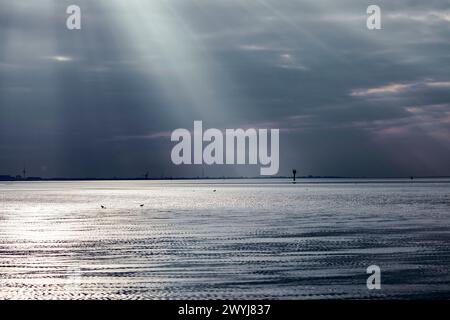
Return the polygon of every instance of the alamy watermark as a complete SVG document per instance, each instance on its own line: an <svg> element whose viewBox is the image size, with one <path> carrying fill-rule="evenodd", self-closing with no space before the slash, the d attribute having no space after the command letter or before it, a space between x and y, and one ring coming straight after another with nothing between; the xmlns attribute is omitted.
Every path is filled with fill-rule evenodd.
<svg viewBox="0 0 450 320"><path fill-rule="evenodd" d="M371 290L380 290L381 288L381 270L379 266L375 265L372 265L367 268L366 272L370 275L367 280L366 284L368 289Z"/></svg>
<svg viewBox="0 0 450 320"><path fill-rule="evenodd" d="M372 30L380 30L381 28L381 8L377 5L371 5L367 8L366 12L368 16L366 22L367 29Z"/></svg>
<svg viewBox="0 0 450 320"><path fill-rule="evenodd" d="M66 25L67 29L72 30L80 30L81 28L81 9L79 6L75 5L71 5L67 7L66 12L69 15L66 21Z"/></svg>
<svg viewBox="0 0 450 320"><path fill-rule="evenodd" d="M203 125L202 121L194 121L193 137L188 129L177 129L172 132L171 141L178 142L173 148L171 154L171 160L176 165L200 165L204 164L211 165L232 165L236 164L241 165L261 165L260 174L264 176L276 175L279 170L279 129L270 129L270 142L269 139L269 129L225 129L225 136L221 130L212 128L203 132ZM208 143L204 148L203 142Z"/></svg>

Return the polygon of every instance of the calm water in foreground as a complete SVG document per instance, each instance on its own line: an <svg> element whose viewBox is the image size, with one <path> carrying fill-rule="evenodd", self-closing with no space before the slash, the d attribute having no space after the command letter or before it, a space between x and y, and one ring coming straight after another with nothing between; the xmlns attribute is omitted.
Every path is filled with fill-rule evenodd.
<svg viewBox="0 0 450 320"><path fill-rule="evenodd" d="M146 181L100 182L46 182L0 183L0 299L7 299L261 299L386 298L450 298L450 181L441 180L387 181L303 181L295 185L282 181L218 181L144 182ZM366 268L373 263L382 269L382 289L375 292L366 289Z"/></svg>

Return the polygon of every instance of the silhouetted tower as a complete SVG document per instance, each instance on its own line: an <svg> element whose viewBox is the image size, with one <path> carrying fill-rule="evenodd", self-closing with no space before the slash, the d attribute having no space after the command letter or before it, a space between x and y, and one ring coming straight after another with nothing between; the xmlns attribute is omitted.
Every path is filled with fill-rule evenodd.
<svg viewBox="0 0 450 320"><path fill-rule="evenodd" d="M149 172L147 171L144 176L145 180L147 180L149 176Z"/></svg>
<svg viewBox="0 0 450 320"><path fill-rule="evenodd" d="M293 176L293 181L295 184L296 180L296 173L297 173L296 169L294 169L292 170Z"/></svg>
<svg viewBox="0 0 450 320"><path fill-rule="evenodd" d="M23 174L23 178L25 181L26 177L26 171L25 166L22 172Z"/></svg>

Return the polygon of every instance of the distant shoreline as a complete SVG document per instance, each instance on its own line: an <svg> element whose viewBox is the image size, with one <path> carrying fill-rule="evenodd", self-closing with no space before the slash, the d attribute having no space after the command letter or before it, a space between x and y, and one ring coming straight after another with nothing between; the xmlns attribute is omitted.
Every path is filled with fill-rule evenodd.
<svg viewBox="0 0 450 320"><path fill-rule="evenodd" d="M146 179L142 178L118 178L114 177L110 178L53 178L31 177L23 179L24 178L17 178L10 176L0 176L0 182L23 182L56 181L168 181L203 180L207 181L212 180L262 180L279 179L292 180L292 176L268 176L246 177L170 177L150 178ZM450 176L421 176L407 177L403 176L395 177L356 177L334 176L301 176L296 178L298 184L302 180L330 179L341 180L347 179L356 180L390 180L399 179L406 180L437 179L450 179Z"/></svg>

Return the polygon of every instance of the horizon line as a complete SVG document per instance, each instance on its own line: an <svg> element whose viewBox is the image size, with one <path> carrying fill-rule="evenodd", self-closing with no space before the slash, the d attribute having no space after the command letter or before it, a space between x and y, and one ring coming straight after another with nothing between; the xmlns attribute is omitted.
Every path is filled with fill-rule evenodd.
<svg viewBox="0 0 450 320"><path fill-rule="evenodd" d="M109 177L105 178L93 177L52 177L48 178L42 177L29 177L25 178L6 175L0 175L0 181L8 182L47 181L159 181L182 180L243 180L262 179L260 180L269 179L287 179L292 180L294 176L221 176L201 177L197 176L175 177L151 177L147 178L131 177ZM317 179L368 179L372 180L389 179L406 179L410 180L419 179L450 179L450 176L443 175L441 176L327 176L317 176L310 175L306 176L297 176L296 180Z"/></svg>

